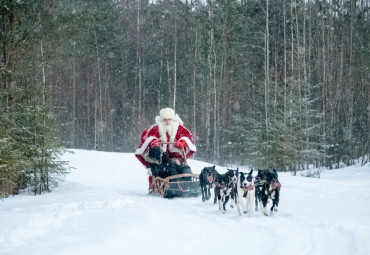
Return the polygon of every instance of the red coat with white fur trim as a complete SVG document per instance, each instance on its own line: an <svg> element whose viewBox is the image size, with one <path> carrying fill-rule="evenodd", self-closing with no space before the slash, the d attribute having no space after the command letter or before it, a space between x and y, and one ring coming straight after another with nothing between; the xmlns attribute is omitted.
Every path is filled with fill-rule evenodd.
<svg viewBox="0 0 370 255"><path fill-rule="evenodd" d="M138 149L136 150L135 155L139 160L145 167L149 168L148 163L144 160L143 154L147 153L151 146L151 142L156 139L160 142L173 142L175 143L181 140L185 141L184 148L185 154L187 158L191 157L196 150L196 148L193 141L193 137L189 130L184 127L181 120L179 122L175 121L171 126L170 132L166 131L164 125L158 117L156 119L157 125L154 125L147 129L142 133L140 144ZM184 161L183 153L181 148L177 148L175 144L163 144L161 146L163 151L167 152L170 158L176 158Z"/></svg>

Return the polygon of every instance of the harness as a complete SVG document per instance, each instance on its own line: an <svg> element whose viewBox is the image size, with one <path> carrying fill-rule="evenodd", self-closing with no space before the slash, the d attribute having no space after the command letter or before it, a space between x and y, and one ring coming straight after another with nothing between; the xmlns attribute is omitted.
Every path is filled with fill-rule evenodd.
<svg viewBox="0 0 370 255"><path fill-rule="evenodd" d="M279 191L282 186L279 181L272 181L270 185L270 187L271 185L273 189L278 189Z"/></svg>
<svg viewBox="0 0 370 255"><path fill-rule="evenodd" d="M254 189L254 185L251 184L246 186L240 185L240 187L241 189L247 192L248 191L253 190Z"/></svg>
<svg viewBox="0 0 370 255"><path fill-rule="evenodd" d="M279 181L272 181L270 184L265 181L264 180L263 186L264 184L265 193L267 190L267 195L270 197L273 191L278 190L276 191L280 191L281 186L282 186Z"/></svg>
<svg viewBox="0 0 370 255"><path fill-rule="evenodd" d="M221 189L224 189L226 186L227 185L221 184L218 182L217 183L216 181L215 186Z"/></svg>
<svg viewBox="0 0 370 255"><path fill-rule="evenodd" d="M214 179L212 175L207 175L207 180L209 183L213 183L214 181Z"/></svg>

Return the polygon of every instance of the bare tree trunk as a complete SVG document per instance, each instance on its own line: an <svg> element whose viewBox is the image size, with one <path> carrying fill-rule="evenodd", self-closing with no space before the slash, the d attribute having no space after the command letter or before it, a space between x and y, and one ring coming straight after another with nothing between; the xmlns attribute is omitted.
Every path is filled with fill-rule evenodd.
<svg viewBox="0 0 370 255"><path fill-rule="evenodd" d="M348 75L350 80L352 80L352 67L353 59L352 61L353 51L353 32L355 13L356 5L355 7L356 2L351 1L351 7L350 5L351 13L350 37L349 50L349 73ZM354 105L353 98L354 97L352 89L350 89L349 106L349 120L348 127L351 138L353 134L353 109Z"/></svg>
<svg viewBox="0 0 370 255"><path fill-rule="evenodd" d="M222 35L221 34L222 40L222 74L222 103L221 107L220 107L222 111L221 118L222 139L221 143L226 144L229 138L229 134L225 131L229 128L231 116L230 115L230 111L231 89L231 67L229 64L229 56L228 43L229 37L227 25L226 23L223 28Z"/></svg>
<svg viewBox="0 0 370 255"><path fill-rule="evenodd" d="M196 80L197 66L198 48L198 28L196 28L195 35L195 45L194 60L193 79L193 129L193 137L197 138L196 137L197 133L196 126L196 100Z"/></svg>
<svg viewBox="0 0 370 255"><path fill-rule="evenodd" d="M266 22L265 29L265 116L266 134L268 138L268 108L269 80L269 32L269 0L266 0L266 11L265 24Z"/></svg>
<svg viewBox="0 0 370 255"><path fill-rule="evenodd" d="M168 92L167 90L168 94L168 106L172 105L171 104L172 99L171 94L172 96L171 90L172 92L171 86L171 82L170 69L169 62L167 59L167 80Z"/></svg>
<svg viewBox="0 0 370 255"><path fill-rule="evenodd" d="M207 149L207 156L211 155L210 154L210 136L211 130L210 126L211 112L210 113L211 105L211 85L214 77L213 70L213 62L214 40L214 32L212 28L208 33L209 33L209 49L207 58L208 66L208 80L206 84L206 101L205 122L205 142L204 144ZM211 22L212 18L212 13L211 8L209 8L208 13L208 18Z"/></svg>
<svg viewBox="0 0 370 255"><path fill-rule="evenodd" d="M323 83L322 92L322 116L323 136L323 143L322 145L324 149L323 150L323 162L325 166L327 166L326 161L326 63L325 44L326 46L325 39L325 21L323 17L322 22L322 45L323 43L322 50L322 71L323 69L322 78L322 85Z"/></svg>
<svg viewBox="0 0 370 255"><path fill-rule="evenodd" d="M301 95L301 65L300 54L302 54L302 49L300 49L299 31L298 22L298 17L296 4L294 5L295 11L295 17L296 29L297 47L297 67L298 83L297 81L298 89L298 95L299 113L299 120L300 125L302 123L301 118L302 114ZM305 10L302 11L305 12Z"/></svg>
<svg viewBox="0 0 370 255"><path fill-rule="evenodd" d="M137 0L137 5L138 3L137 10L137 16L136 37L137 49L136 56L136 76L138 88L137 94L137 96L138 94L136 106L137 104L137 115L136 113L137 118L137 122L140 129L141 131L142 123L142 79L141 58L141 46L140 48L141 43L140 14L141 1Z"/></svg>
<svg viewBox="0 0 370 255"><path fill-rule="evenodd" d="M174 37L175 41L174 58L174 83L173 100L173 108L175 111L176 107L176 100L177 82L177 21L175 17L175 33Z"/></svg>
<svg viewBox="0 0 370 255"><path fill-rule="evenodd" d="M92 131L92 109L91 110L92 105L91 100L93 97L93 86L92 79L90 75L90 72L89 72L85 75L87 75L87 80L86 85L87 89L86 93L87 111L87 130L85 129L86 132L90 134ZM95 136L94 134L94 139L93 148L95 148ZM94 133L95 135L95 130ZM89 148L91 148L90 146Z"/></svg>
<svg viewBox="0 0 370 255"><path fill-rule="evenodd" d="M97 142L97 144L95 144L95 151L97 148L97 146L101 146L102 140L103 116L103 112L102 93L101 74L100 67L100 60L98 48L96 30L94 26L94 33L96 50L97 64L98 81L99 91L99 123L96 123L95 134ZM96 102L96 107L98 107L97 104ZM96 122L96 117L95 119L95 124ZM97 130L96 128L98 128L98 130ZM96 133L97 131L99 132L97 133Z"/></svg>
<svg viewBox="0 0 370 255"><path fill-rule="evenodd" d="M47 159L46 155L45 146L46 132L45 134L46 128L46 118L45 114L46 104L46 76L45 72L44 57L43 42L41 39L40 44L41 59L42 79L42 105L43 109L42 118L43 131L42 135L41 154L41 163L39 167L40 169L40 174L41 180L40 185L45 185L44 190L45 188L48 192L49 191L48 180L48 171L45 167L47 164ZM41 193L41 188L40 191Z"/></svg>
<svg viewBox="0 0 370 255"><path fill-rule="evenodd" d="M160 51L160 75L159 79L158 94L158 112L160 111L162 102L161 101L161 89L163 81L163 33L161 33L160 46L161 50ZM163 30L164 24L164 19L162 16L161 22L162 20L162 24L161 25Z"/></svg>
<svg viewBox="0 0 370 255"><path fill-rule="evenodd" d="M311 108L311 106L309 102L310 101L311 81L310 76L311 78L311 60L310 62L311 56L311 44L312 40L311 35L312 35L311 6L311 2L308 2L309 6L309 18L310 16L309 22L310 20L308 31L308 44L307 46L306 37L306 11L304 11L303 24L303 41L304 53L303 57L304 73L304 86L305 96L304 94L305 100L305 130L308 130L309 124L310 126L311 119L309 111ZM305 146L306 150L312 149L310 145L309 146L309 141L310 139L309 134L306 134L305 142ZM312 162L312 158L308 159L310 160L306 160L306 167L308 170L308 165L315 162ZM307 64L306 53L306 48L308 48L308 62ZM303 5L304 10L306 10L306 6L304 2Z"/></svg>
<svg viewBox="0 0 370 255"><path fill-rule="evenodd" d="M291 7L290 11L291 17L291 54L291 71L290 78L291 82L290 87L290 93L292 96L293 92L293 86L295 81L294 72L295 71L294 66L294 33L293 18L294 20L293 11L293 1L291 1ZM290 108L290 112L292 112L292 102L290 102L289 106ZM292 126L292 119L290 116L290 129ZM295 4L295 1L294 2Z"/></svg>
<svg viewBox="0 0 370 255"><path fill-rule="evenodd" d="M285 6L286 4L285 0L283 2L284 21L284 26L283 24L284 30L284 126L286 126L286 121L287 103L287 55L286 46L287 42L286 35L286 10Z"/></svg>
<svg viewBox="0 0 370 255"><path fill-rule="evenodd" d="M96 85L94 85L94 150L97 150L98 142L98 134L97 127L98 129L97 116L97 103L98 101L97 96L97 92Z"/></svg>
<svg viewBox="0 0 370 255"><path fill-rule="evenodd" d="M72 148L75 148L76 146L76 42L73 42L73 71L72 94L72 101L73 99L72 106L72 131L71 129Z"/></svg>
<svg viewBox="0 0 370 255"><path fill-rule="evenodd" d="M218 91L216 78L217 62L217 54L214 46L213 48L213 57L214 61L213 66L213 78L214 98L214 106L213 113L214 121L213 134L214 132L213 141L213 161L216 162L218 154L219 149L218 147L219 143L219 139L218 128L219 118L217 110L219 108L218 103Z"/></svg>
<svg viewBox="0 0 370 255"><path fill-rule="evenodd" d="M274 111L274 119L276 122L277 116L277 103L278 85L278 52L276 40L275 41L275 60L274 58L275 64L275 72L274 91L274 105L273 103Z"/></svg>
<svg viewBox="0 0 370 255"><path fill-rule="evenodd" d="M302 4L303 13L303 17L302 38L303 36L302 43L302 48L301 53L303 57L302 61L303 73L303 86L302 90L303 94L303 98L302 98L301 99L301 91L300 94L300 116L302 115L304 118L304 124L302 120L302 118L300 122L305 131L306 130L308 129L309 121L309 114L308 110L309 102L309 86L307 76L306 50L307 45L306 38L306 5L304 1ZM303 132L302 141L303 146L307 151L309 148L309 136L310 135L305 132ZM308 158L303 158L302 164L304 168L308 167ZM304 106L303 104L304 109L304 114L302 111L302 104L301 102L304 98Z"/></svg>

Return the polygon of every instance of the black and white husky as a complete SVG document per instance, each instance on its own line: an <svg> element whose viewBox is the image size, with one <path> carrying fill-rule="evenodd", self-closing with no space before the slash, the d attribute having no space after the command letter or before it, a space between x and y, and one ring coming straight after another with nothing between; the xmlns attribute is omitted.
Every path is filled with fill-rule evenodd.
<svg viewBox="0 0 370 255"><path fill-rule="evenodd" d="M239 172L239 177L237 186L237 190L236 201L237 205L238 215L241 216L240 208L239 204L241 204L243 209L243 213L248 213L249 217L253 215L253 213L252 206L255 199L255 191L254 182L252 174L253 172L253 168L248 174L241 172Z"/></svg>
<svg viewBox="0 0 370 255"><path fill-rule="evenodd" d="M258 173L256 177L256 182L255 184L257 188L256 195L256 212L258 209L258 202L260 206L264 215L268 216L267 204L270 199L272 201L272 205L270 209L270 215L273 215L273 211L277 211L279 202L281 185L278 179L277 171L274 168L272 171L268 170L258 170Z"/></svg>
<svg viewBox="0 0 370 255"><path fill-rule="evenodd" d="M216 185L215 190L215 196L217 197L219 205L219 209L222 214L225 214L226 212L226 203L228 202L232 189L229 185L229 179L227 175L225 174L219 174L217 177Z"/></svg>
<svg viewBox="0 0 370 255"><path fill-rule="evenodd" d="M238 173L239 173L238 169L236 170L228 169L228 171L224 174L222 174L218 175L218 178L216 183L215 194L217 196L219 204L219 208L222 214L226 214L226 205L230 198L231 198L231 202L230 207L233 208L234 206L234 202L236 194L237 183L238 179Z"/></svg>

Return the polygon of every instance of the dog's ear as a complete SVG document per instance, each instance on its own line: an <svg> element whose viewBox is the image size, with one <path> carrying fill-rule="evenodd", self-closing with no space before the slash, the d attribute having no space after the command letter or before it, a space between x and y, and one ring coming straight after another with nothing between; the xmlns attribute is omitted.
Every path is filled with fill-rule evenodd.
<svg viewBox="0 0 370 255"><path fill-rule="evenodd" d="M253 169L251 169L251 172L250 170L249 175L251 175L253 173Z"/></svg>
<svg viewBox="0 0 370 255"><path fill-rule="evenodd" d="M211 168L214 170L215 170L215 165Z"/></svg>

